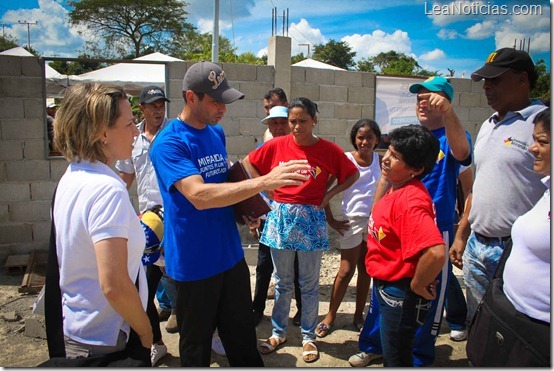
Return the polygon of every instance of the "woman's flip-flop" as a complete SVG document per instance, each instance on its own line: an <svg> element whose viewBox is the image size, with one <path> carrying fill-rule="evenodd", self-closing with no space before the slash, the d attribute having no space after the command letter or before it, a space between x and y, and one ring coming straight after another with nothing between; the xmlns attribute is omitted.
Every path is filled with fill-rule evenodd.
<svg viewBox="0 0 554 371"><path fill-rule="evenodd" d="M317 337L322 338L326 336L331 332L333 324L326 324L322 322L320 322L317 326L315 330L315 333Z"/></svg>
<svg viewBox="0 0 554 371"><path fill-rule="evenodd" d="M286 342L286 338L281 338L275 335L272 335L271 337L261 344L260 343L260 348L259 350L261 354L267 354L271 353L277 349L280 345L285 343ZM272 340L273 338L273 342L272 344Z"/></svg>

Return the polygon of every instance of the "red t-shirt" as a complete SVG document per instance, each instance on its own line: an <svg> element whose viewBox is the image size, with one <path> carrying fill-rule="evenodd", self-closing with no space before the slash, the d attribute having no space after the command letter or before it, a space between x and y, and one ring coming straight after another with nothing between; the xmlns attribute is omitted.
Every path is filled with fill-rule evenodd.
<svg viewBox="0 0 554 371"><path fill-rule="evenodd" d="M445 242L436 224L436 217L434 205L430 196L424 185L421 181L414 179L403 187L395 191L390 190L375 206L370 217L368 228L366 267L367 273L372 277L385 281L394 281L404 278L413 278L422 250Z"/></svg>
<svg viewBox="0 0 554 371"><path fill-rule="evenodd" d="M260 147L252 152L248 156L250 162L258 171L262 175L269 173L272 169L280 164L293 160L307 159L312 169L306 172L310 175L308 180L299 186L286 186L274 190L274 199L279 202L286 203L312 205L319 206L326 191L327 182L331 174L335 175L339 184L343 183L348 177L358 171L356 167L346 156L343 150L335 144L320 138L313 146L300 146L294 142L293 134L275 138L265 143Z"/></svg>

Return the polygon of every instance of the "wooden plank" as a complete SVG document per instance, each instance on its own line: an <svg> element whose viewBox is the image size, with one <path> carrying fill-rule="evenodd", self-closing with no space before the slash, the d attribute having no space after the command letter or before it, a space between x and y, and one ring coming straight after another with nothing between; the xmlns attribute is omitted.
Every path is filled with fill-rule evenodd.
<svg viewBox="0 0 554 371"><path fill-rule="evenodd" d="M23 278L22 284L18 291L21 293L36 293L40 291L45 282L46 270L46 265L48 253L47 251L41 251L33 250L31 253L25 274Z"/></svg>

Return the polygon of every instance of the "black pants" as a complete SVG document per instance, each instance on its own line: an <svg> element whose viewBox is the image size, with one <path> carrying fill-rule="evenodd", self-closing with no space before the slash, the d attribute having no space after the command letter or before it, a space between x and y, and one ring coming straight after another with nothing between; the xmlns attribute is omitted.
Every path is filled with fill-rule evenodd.
<svg viewBox="0 0 554 371"><path fill-rule="evenodd" d="M267 294L271 278L274 268L270 252L270 247L264 244L260 243L258 249L258 259L256 269L256 278L253 302L253 310L259 313L263 313L265 309ZM298 312L301 312L301 296L298 278L298 257L296 253L294 265L295 272L294 281L295 296ZM262 219L260 229L263 230L264 222Z"/></svg>
<svg viewBox="0 0 554 371"><path fill-rule="evenodd" d="M159 342L162 338L160 327L159 317L154 301L154 296L155 298L157 288L163 274L160 267L152 264L146 267L146 275L148 287L148 296L147 309L146 313L150 321L153 333L153 343L155 344Z"/></svg>
<svg viewBox="0 0 554 371"><path fill-rule="evenodd" d="M211 339L216 326L226 352L230 367L263 367L264 363L257 349L257 341L252 310L249 270L244 258L232 268L219 274L206 279L188 282L176 281L178 290L177 297L177 320L180 337L179 341L180 363L181 367L209 367L211 358Z"/></svg>

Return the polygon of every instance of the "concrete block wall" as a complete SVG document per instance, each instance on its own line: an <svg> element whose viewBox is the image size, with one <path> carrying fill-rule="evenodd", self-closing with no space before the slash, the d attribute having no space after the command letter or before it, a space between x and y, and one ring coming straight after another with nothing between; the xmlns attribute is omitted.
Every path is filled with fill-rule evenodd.
<svg viewBox="0 0 554 371"><path fill-rule="evenodd" d="M25 253L33 249L46 249L48 245L50 201L55 185L66 169L68 163L63 159L47 157L46 148L45 98L42 65L38 58L28 57L0 56L0 263L8 255ZM351 150L349 131L353 124L360 118L374 118L375 86L375 74L352 71L337 71L292 66L289 98L307 96L319 105L319 113L316 134L337 144L345 150ZM262 104L263 94L275 86L275 68L271 66L261 66L223 63L223 67L231 85L245 94L245 98L227 106L227 111L221 123L226 133L228 154L232 161L242 158L255 148L262 139L266 126L259 122L265 115ZM474 140L481 123L493 112L486 104L480 83L475 83L468 79L451 79L455 89L453 105L462 123ZM171 101L168 105L168 117L175 118L185 105L182 96L182 79L191 62L173 62L167 64L169 79L166 83L166 92ZM340 195L333 200L331 205L335 214L340 216ZM244 243L254 242L244 226L240 230ZM132 202L137 207L136 184L130 190ZM331 239L336 246L337 234L332 230Z"/></svg>

